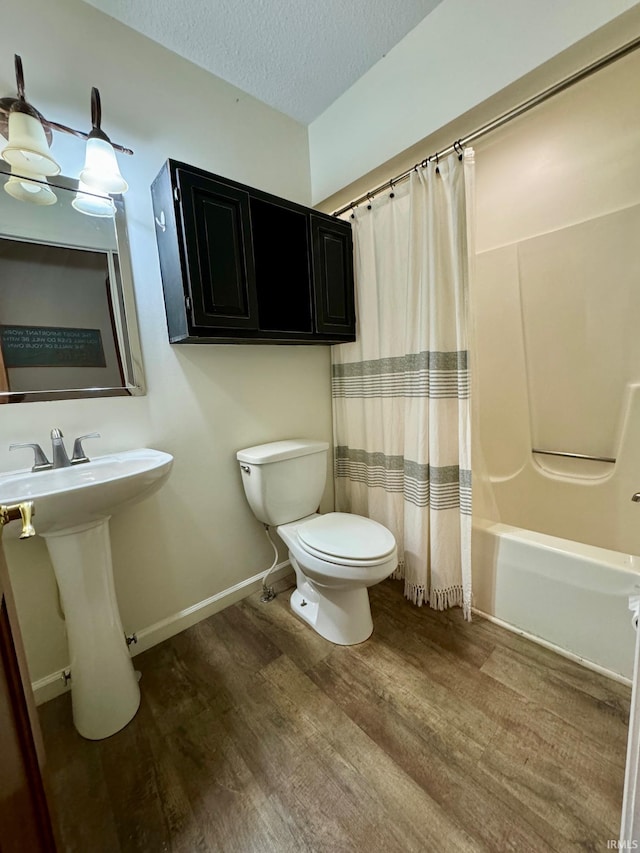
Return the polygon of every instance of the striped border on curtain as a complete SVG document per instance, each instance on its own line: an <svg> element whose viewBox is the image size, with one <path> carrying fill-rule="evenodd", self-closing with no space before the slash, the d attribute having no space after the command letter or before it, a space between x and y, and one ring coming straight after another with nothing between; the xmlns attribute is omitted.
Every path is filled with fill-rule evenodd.
<svg viewBox="0 0 640 853"><path fill-rule="evenodd" d="M431 399L446 398L467 399L469 395L468 351L452 352L423 352L365 361L333 365L333 397L402 397L419 396Z"/></svg>
<svg viewBox="0 0 640 853"><path fill-rule="evenodd" d="M335 476L362 483L369 487L379 487L390 493L402 493L405 500L419 507L429 506L434 510L444 510L459 507L461 514L471 516L471 471L454 466L435 467L410 461L401 456L388 456L379 452L368 453L364 450L350 448L346 446L336 446L335 451Z"/></svg>

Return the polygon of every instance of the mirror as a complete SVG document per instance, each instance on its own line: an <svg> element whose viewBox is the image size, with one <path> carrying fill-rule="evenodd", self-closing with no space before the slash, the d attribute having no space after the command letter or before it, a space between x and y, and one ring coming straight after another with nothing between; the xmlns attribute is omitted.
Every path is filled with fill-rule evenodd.
<svg viewBox="0 0 640 853"><path fill-rule="evenodd" d="M106 199L86 193L78 194L78 181L57 177L47 183L12 175L8 166L0 159L0 403L110 396L140 395L145 393L124 207L121 195Z"/></svg>

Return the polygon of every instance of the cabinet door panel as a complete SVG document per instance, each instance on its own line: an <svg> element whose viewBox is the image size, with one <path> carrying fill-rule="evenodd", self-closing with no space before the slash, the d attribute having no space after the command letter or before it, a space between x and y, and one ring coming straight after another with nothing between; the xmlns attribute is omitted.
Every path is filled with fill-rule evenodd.
<svg viewBox="0 0 640 853"><path fill-rule="evenodd" d="M267 331L300 332L306 334L313 334L313 316L311 286L308 214L288 207L285 202L277 204L252 197L250 203L260 329Z"/></svg>
<svg viewBox="0 0 640 853"><path fill-rule="evenodd" d="M316 326L318 333L344 335L345 339L355 340L355 316L353 294L353 255L351 230L348 223L330 222L312 215L311 222L313 245L313 255L316 313Z"/></svg>
<svg viewBox="0 0 640 853"><path fill-rule="evenodd" d="M254 268L250 237L249 198L247 193L200 176L179 171L179 184L182 200L184 236L190 288L192 324L202 326L254 329L258 326Z"/></svg>

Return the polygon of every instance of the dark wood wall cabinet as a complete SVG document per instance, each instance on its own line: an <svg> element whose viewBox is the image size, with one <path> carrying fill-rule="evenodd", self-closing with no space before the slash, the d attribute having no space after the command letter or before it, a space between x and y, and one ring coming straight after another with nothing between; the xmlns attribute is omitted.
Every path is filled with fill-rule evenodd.
<svg viewBox="0 0 640 853"><path fill-rule="evenodd" d="M355 323L352 239L350 223L173 160L168 160L151 186L169 336L171 343L337 343L355 340Z"/></svg>

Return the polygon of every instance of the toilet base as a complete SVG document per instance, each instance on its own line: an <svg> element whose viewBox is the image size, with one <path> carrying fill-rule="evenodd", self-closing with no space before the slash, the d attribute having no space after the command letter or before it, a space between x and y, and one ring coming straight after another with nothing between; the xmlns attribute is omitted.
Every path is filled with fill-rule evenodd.
<svg viewBox="0 0 640 853"><path fill-rule="evenodd" d="M321 591L296 568L296 573L298 585L291 595L290 604L292 611L315 630L319 634L331 642L341 645L353 645L364 642L372 635L373 627L367 587L334 589L323 587Z"/></svg>

